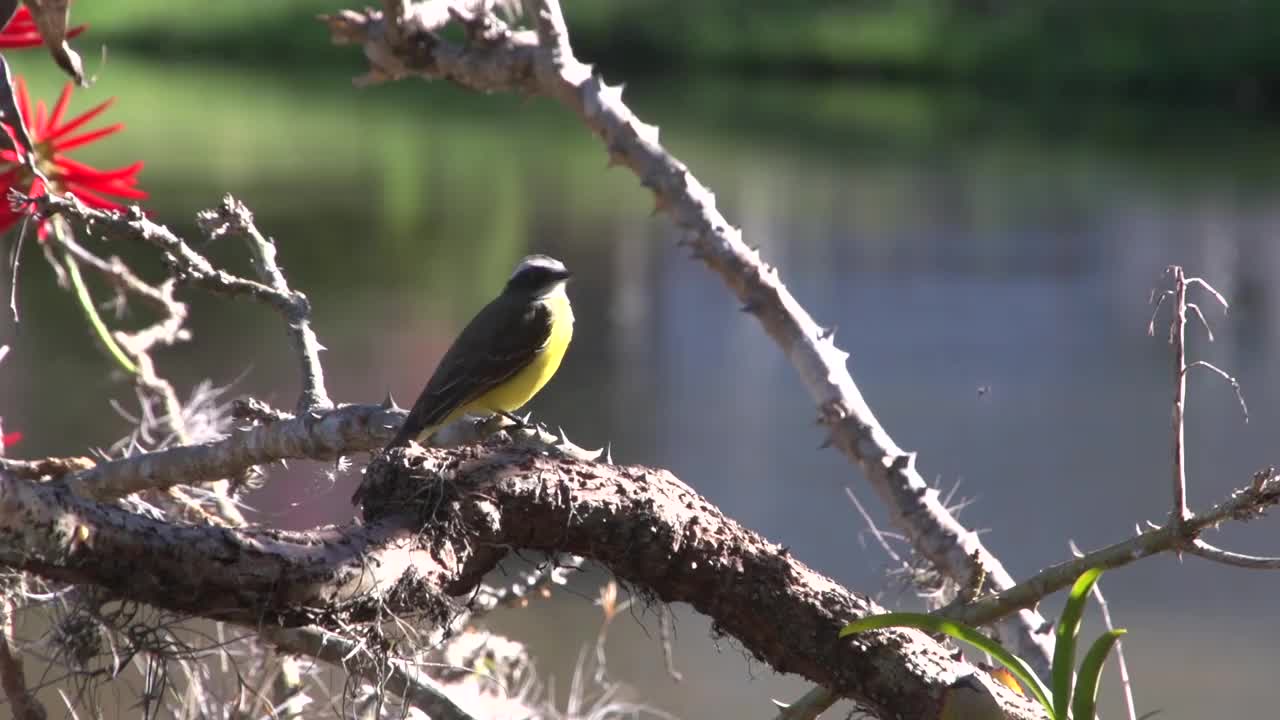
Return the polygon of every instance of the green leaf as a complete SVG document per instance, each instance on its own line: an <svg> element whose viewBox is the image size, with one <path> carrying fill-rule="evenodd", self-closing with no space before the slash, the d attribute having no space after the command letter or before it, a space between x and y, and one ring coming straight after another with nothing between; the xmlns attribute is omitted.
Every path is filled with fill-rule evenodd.
<svg viewBox="0 0 1280 720"><path fill-rule="evenodd" d="M1123 629L1115 629L1099 637L1093 644L1087 653L1080 667L1079 683L1072 701L1072 717L1078 720L1091 720L1095 715L1096 698L1103 666L1112 648L1119 638L1127 632Z"/></svg>
<svg viewBox="0 0 1280 720"><path fill-rule="evenodd" d="M945 634L957 640L965 642L990 655L1009 670L1057 720L1067 720L1064 716L1055 715L1053 706L1049 698L1048 689L1025 661L1010 652L998 643L968 626L928 614L896 612L865 617L842 628L838 636L842 638L860 632L897 627L908 627L928 632Z"/></svg>
<svg viewBox="0 0 1280 720"><path fill-rule="evenodd" d="M1072 695L1072 686L1074 677L1076 644L1084 610L1091 590L1102 573L1101 569L1093 568L1082 573L1073 585L1056 628L1055 650L1051 668L1054 708L1054 716L1058 718L1066 718Z"/></svg>

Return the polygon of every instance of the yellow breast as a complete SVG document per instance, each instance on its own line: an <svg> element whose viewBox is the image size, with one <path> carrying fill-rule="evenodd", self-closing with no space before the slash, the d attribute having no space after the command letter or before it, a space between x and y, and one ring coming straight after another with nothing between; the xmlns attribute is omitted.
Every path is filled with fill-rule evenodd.
<svg viewBox="0 0 1280 720"><path fill-rule="evenodd" d="M470 406L494 412L512 412L523 406L539 392L557 371L572 337L574 318L567 296L562 288L543 300L551 313L552 327L550 336L544 348L535 357L531 363L512 377L509 381L479 397Z"/></svg>

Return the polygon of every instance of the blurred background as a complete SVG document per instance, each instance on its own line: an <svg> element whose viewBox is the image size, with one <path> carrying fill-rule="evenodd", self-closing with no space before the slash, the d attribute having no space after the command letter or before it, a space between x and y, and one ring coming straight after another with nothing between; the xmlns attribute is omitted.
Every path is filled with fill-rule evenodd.
<svg viewBox="0 0 1280 720"><path fill-rule="evenodd" d="M1147 337L1148 295L1172 262L1208 279L1233 303L1229 316L1205 303L1217 342L1195 328L1190 352L1238 376L1251 411L1246 425L1230 389L1210 374L1192 376L1188 422L1191 502L1203 508L1274 462L1280 418L1280 138L1274 113L1280 90L1280 2L927 0L824 2L568 0L565 8L578 52L628 87L626 100L694 171L820 322L837 326L854 375L887 429L939 486L974 500L961 515L1019 578L1068 557L1069 538L1088 550L1129 537L1143 520L1163 521L1169 508L1171 359L1162 335ZM231 191L256 212L260 228L276 238L289 279L312 298L332 396L340 402L376 402L389 391L409 405L454 335L528 251L553 253L573 269L577 334L561 373L531 406L536 416L588 448L611 444L615 460L668 467L731 515L818 569L897 608L915 601L883 577L887 563L844 493L851 487L881 524L885 515L857 470L821 444L814 407L782 355L709 272L674 248L675 233L630 173L605 169L605 150L562 108L413 81L355 91L349 78L366 70L358 48L333 48L315 15L345 7L335 0L226 0L218 4L119 0L75 5L72 18L91 27L76 42L97 85L74 93L72 114L115 96L102 122L124 122L126 130L73 155L103 168L144 160L145 207L160 221L194 239L193 215ZM1272 717L1278 576L1162 556L1107 575L1102 582L1125 642L1139 708L1169 718ZM92 344L82 317L29 244L17 286L22 324L0 317L0 342L14 346L0 371L0 406L7 429L25 433L15 455L70 454L109 445L129 429L108 402L134 407L133 393ZM793 699L807 686L754 661L687 608L677 608L675 663L685 681L666 676L653 610L616 622L609 637L610 676L629 682L634 697L680 717L771 717L770 698ZM299 384L279 318L260 306L191 293L193 342L158 355L159 368L186 393L204 378L288 408ZM578 653L596 637L598 571L550 599L493 617L493 628L529 641L543 674L564 698ZM350 519L354 475L293 463L250 499L261 522L295 529ZM41 50L7 53L34 96L53 100L64 82ZM1241 552L1276 554L1280 529L1266 520L1212 534L1209 540ZM247 268L241 245L203 248L233 270ZM128 247L97 248L158 272L155 257ZM1122 715L1114 672L1103 683L1106 717ZM123 324L147 320L143 307Z"/></svg>

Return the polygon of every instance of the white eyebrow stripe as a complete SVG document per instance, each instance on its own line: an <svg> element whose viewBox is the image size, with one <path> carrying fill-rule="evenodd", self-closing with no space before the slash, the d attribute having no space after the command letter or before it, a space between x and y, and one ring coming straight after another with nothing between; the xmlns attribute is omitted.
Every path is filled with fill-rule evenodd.
<svg viewBox="0 0 1280 720"><path fill-rule="evenodd" d="M540 268L549 270L562 271L566 269L563 263L553 258L543 255L535 255L524 258L517 266L508 280L517 277L521 272L534 268Z"/></svg>

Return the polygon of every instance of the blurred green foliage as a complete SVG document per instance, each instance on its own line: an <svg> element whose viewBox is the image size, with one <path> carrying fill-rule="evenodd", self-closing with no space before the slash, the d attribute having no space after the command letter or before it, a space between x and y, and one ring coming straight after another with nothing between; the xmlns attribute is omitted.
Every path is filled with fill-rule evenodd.
<svg viewBox="0 0 1280 720"><path fill-rule="evenodd" d="M1222 101L1252 106L1269 104L1280 89L1280 3L1203 0L911 0L698 0L566 0L566 8L579 52L609 71L624 72L630 78L689 69L814 76L847 75L953 82L1022 95L1090 95ZM270 68L355 63L352 53L334 53L315 15L361 4L329 0L226 0L217 4L155 0L117 0L111 3L79 2L73 13L78 21L92 23L95 38L116 49L180 59L214 58Z"/></svg>

